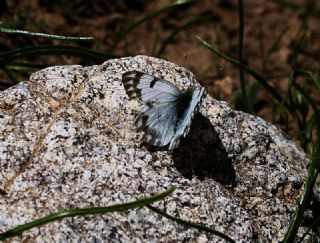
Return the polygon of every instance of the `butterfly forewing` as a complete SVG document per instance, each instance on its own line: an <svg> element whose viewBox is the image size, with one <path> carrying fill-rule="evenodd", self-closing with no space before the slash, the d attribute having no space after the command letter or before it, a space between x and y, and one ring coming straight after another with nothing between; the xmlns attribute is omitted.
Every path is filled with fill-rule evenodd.
<svg viewBox="0 0 320 243"><path fill-rule="evenodd" d="M165 146L169 144L169 150L173 149L177 147L181 136L185 137L189 130L192 119L197 111L202 98L204 96L205 90L203 87L183 93L174 85L167 81L138 71L130 71L123 74L122 79L126 92L130 98L136 98L143 102L144 106L140 111L135 123L138 130L144 131L143 140L152 145L161 146Z"/></svg>
<svg viewBox="0 0 320 243"><path fill-rule="evenodd" d="M175 100L181 93L177 87L165 80L154 77L153 76L136 71L130 71L123 74L122 79L125 89L127 93L130 98L137 98L141 101L145 102L150 101L160 101Z"/></svg>

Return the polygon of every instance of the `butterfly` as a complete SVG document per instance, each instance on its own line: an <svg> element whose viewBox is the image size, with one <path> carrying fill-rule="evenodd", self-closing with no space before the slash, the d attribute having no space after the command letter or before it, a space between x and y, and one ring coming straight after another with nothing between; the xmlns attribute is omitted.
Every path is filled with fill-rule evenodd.
<svg viewBox="0 0 320 243"><path fill-rule="evenodd" d="M169 151L178 147L181 137L185 137L188 133L190 129L191 122L195 114L197 113L202 100L206 93L206 88L202 87L192 88L187 89L185 92L181 92L175 85L163 79L137 71L127 71L122 76L122 81L126 92L130 99L137 99L143 103L144 107L140 110L135 122L138 131L143 131L143 141L155 146L168 146Z"/></svg>

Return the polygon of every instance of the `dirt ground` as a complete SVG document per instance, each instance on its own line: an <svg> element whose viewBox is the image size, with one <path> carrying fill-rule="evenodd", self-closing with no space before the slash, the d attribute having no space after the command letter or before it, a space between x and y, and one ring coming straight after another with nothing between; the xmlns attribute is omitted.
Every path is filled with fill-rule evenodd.
<svg viewBox="0 0 320 243"><path fill-rule="evenodd" d="M190 69L202 84L208 87L211 95L216 98L225 100L232 104L236 91L239 91L239 70L235 66L216 56L198 42L195 37L199 36L218 48L222 53L238 58L239 25L238 16L238 1L232 0L202 0L195 3L163 13L134 29L115 49L114 53L122 56L144 54L154 56L168 36L180 26L197 17L210 15L211 17L178 33L173 40L168 44L161 57ZM257 0L255 1L244 1L245 26L244 31L244 59L248 65L260 73L282 93L286 90L289 77L292 67L294 48L302 32L306 31L305 41L297 48L297 57L296 68L309 70L319 74L320 68L320 13L320 0L315 1L315 5L306 25L307 27L301 28L304 20L304 0L288 1L301 6L297 8L289 7L271 0ZM34 0L30 1L1 1L0 11L2 26L38 32L65 35L94 37L94 42L79 45L98 51L108 51L114 42L116 35L126 28L125 27L149 13L173 2L172 0L147 1L141 0L83 1L41 1ZM0 39L0 47L2 52L29 45L50 44L66 44L66 42L56 40L52 41L41 38L33 38L1 34ZM274 100L261 88L254 103L254 113L272 122L272 110L275 104ZM88 65L94 63L77 57L63 56L48 56L29 60L32 62L47 63L51 65L70 64L79 64ZM313 85L305 81L303 85L315 96ZM244 75L247 83L254 82L252 76ZM0 79L7 79L4 73L0 73ZM28 74L23 74L20 78L26 78ZM286 127L282 129L290 130L290 126Z"/></svg>

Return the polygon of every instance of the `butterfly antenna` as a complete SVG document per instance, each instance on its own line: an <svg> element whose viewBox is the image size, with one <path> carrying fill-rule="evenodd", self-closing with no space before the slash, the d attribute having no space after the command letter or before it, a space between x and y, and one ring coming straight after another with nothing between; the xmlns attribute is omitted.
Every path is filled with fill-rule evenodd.
<svg viewBox="0 0 320 243"><path fill-rule="evenodd" d="M191 66L189 62L188 61L188 55L186 54L184 54L184 58L186 65L186 66L189 72L191 70ZM188 89L189 89L193 88L194 84L192 83L194 82L189 82L189 86ZM191 79L189 80L191 81Z"/></svg>

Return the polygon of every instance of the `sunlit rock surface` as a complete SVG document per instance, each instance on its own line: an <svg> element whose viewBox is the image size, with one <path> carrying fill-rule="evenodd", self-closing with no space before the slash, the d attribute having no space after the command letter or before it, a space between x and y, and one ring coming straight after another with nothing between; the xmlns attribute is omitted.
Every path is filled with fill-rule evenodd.
<svg viewBox="0 0 320 243"><path fill-rule="evenodd" d="M172 215L219 230L239 242L248 242L257 240L278 241L283 237L306 175L307 158L299 148L286 138L272 125L257 117L233 110L224 102L220 102L209 96L205 98L199 114L195 117L189 135L181 141L179 148L170 153L164 149L152 148L142 143L132 125L140 105L137 101L128 99L120 78L125 71L136 70L164 78L176 84L179 88L184 89L192 85L198 85L193 74L183 68L164 60L143 56L137 56L107 61L99 66L84 67L80 66L59 66L47 68L31 75L30 79L0 93L0 233L15 226L61 210L94 206L104 206L133 201L137 198L163 191L174 184L177 188L173 195L154 205ZM25 232L14 240L63 241L87 241L137 242L141 241L170 242L182 241L191 242L221 241L219 237L177 224L145 208L118 213L64 219Z"/></svg>

